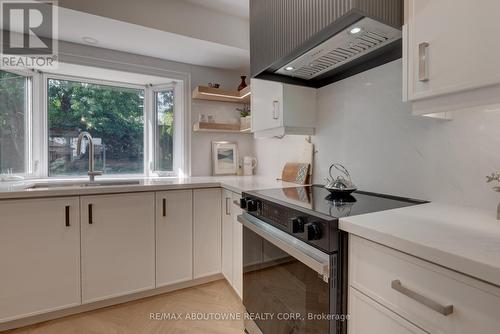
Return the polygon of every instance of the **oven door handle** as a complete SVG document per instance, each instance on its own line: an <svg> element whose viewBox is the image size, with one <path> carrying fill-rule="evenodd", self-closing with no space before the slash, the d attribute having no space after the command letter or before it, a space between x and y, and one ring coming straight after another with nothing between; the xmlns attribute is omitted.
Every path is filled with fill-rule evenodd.
<svg viewBox="0 0 500 334"><path fill-rule="evenodd" d="M237 217L238 221L245 227L249 229L261 237L315 271L322 276L324 281L328 282L330 275L330 256L323 252L277 228L245 212Z"/></svg>

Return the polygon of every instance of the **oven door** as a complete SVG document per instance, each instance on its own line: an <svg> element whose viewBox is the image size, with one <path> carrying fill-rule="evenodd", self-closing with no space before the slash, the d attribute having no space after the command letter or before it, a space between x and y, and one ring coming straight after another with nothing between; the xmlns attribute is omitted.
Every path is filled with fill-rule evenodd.
<svg viewBox="0 0 500 334"><path fill-rule="evenodd" d="M250 334L258 333L271 334L311 333L320 334L336 333L335 322L324 317L332 312L330 306L335 295L330 288L330 280L332 260L336 255L329 255L258 219L246 213L237 218L243 225L243 302L247 312L247 317L254 321L245 321L246 329Z"/></svg>

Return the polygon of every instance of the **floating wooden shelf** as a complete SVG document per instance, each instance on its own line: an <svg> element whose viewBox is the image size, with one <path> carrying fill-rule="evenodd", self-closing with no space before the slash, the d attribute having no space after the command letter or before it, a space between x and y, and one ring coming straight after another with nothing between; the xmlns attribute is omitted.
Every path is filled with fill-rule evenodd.
<svg viewBox="0 0 500 334"><path fill-rule="evenodd" d="M205 86L199 86L194 89L192 94L192 98L195 99L214 101L223 102L228 102L246 104L250 104L250 99L251 91L249 86L240 91L230 91L218 88L214 88Z"/></svg>
<svg viewBox="0 0 500 334"><path fill-rule="evenodd" d="M245 129L241 130L239 124L212 123L200 122L194 124L193 129L194 132L213 132L236 133L251 133L249 129Z"/></svg>

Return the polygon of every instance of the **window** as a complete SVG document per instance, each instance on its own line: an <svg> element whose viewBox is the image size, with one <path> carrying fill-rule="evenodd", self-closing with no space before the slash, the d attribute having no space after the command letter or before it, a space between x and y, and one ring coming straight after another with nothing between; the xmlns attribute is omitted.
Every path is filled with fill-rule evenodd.
<svg viewBox="0 0 500 334"><path fill-rule="evenodd" d="M95 169L101 171L105 174L144 174L144 89L138 89L123 87L49 78L47 83L49 142L49 176L72 175L86 175L88 170L88 150L82 149L83 157L77 155L76 148L77 139L80 132L85 131L89 132L94 139Z"/></svg>
<svg viewBox="0 0 500 334"><path fill-rule="evenodd" d="M29 95L31 81L29 77L19 74L4 71L0 71L0 174L24 174L29 172L29 144L30 144L28 127L30 118L30 104Z"/></svg>
<svg viewBox="0 0 500 334"><path fill-rule="evenodd" d="M189 174L189 113L184 113L185 99L184 91L187 87L189 76L157 70L160 74L172 75L176 80L154 75L157 71L147 70L150 74L139 74L140 67L134 72L121 71L71 64L60 63L57 73L43 73L36 71L0 71L0 180L6 179L3 174L11 173L30 178L63 177L87 177L89 153L87 140L83 142L81 155L77 155L77 140L81 132L89 132L93 138L95 171L102 171L105 176L183 176Z"/></svg>
<svg viewBox="0 0 500 334"><path fill-rule="evenodd" d="M154 91L154 97L155 105L154 109L155 115L155 131L154 135L155 153L154 157L155 165L155 171L160 172L172 172L174 169L174 108L174 89Z"/></svg>

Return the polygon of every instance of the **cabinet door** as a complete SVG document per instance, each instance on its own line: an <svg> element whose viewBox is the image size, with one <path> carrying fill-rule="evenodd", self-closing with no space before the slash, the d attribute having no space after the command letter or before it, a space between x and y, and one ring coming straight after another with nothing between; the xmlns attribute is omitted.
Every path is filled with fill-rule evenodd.
<svg viewBox="0 0 500 334"><path fill-rule="evenodd" d="M89 196L81 197L82 261L82 302L87 303L155 288L155 258L154 205L155 200L154 193L131 193L133 194Z"/></svg>
<svg viewBox="0 0 500 334"><path fill-rule="evenodd" d="M349 290L349 308L350 320L348 326L348 334L371 334L375 333L394 334L425 334L425 332L371 299L357 290L351 287Z"/></svg>
<svg viewBox="0 0 500 334"><path fill-rule="evenodd" d="M221 206L221 188L211 188L209 189L202 189L194 190L194 278L198 278L221 273Z"/></svg>
<svg viewBox="0 0 500 334"><path fill-rule="evenodd" d="M78 305L80 304L80 239L79 204L77 196L68 198L61 198L26 200L0 201L0 322L7 321Z"/></svg>
<svg viewBox="0 0 500 334"><path fill-rule="evenodd" d="M222 272L225 277L230 284L234 283L233 282L233 227L232 204L232 192L223 189L222 194Z"/></svg>
<svg viewBox="0 0 500 334"><path fill-rule="evenodd" d="M237 221L237 216L242 214L242 210L239 206L240 194L233 193L232 196L233 203L232 208L232 237L233 245L232 243L233 266L232 264L233 272L232 271L233 279L233 287L241 299L242 298L243 284L243 229L242 224Z"/></svg>
<svg viewBox="0 0 500 334"><path fill-rule="evenodd" d="M285 84L283 87L283 107L284 113L282 122L285 127L302 128L316 128L317 100L317 89L313 88Z"/></svg>
<svg viewBox="0 0 500 334"><path fill-rule="evenodd" d="M497 17L500 10L500 2L496 0L473 1L467 0L408 0L408 61L409 99L413 100L466 90L494 84L500 84L500 71L496 70L500 65L500 45L497 38L493 37L495 32L500 31L500 22ZM428 81L420 81L419 72L424 71L427 62Z"/></svg>
<svg viewBox="0 0 500 334"><path fill-rule="evenodd" d="M283 126L283 83L257 79L252 79L251 84L252 96L251 94L252 114L251 112L252 120L252 132L266 130L281 127Z"/></svg>
<svg viewBox="0 0 500 334"><path fill-rule="evenodd" d="M193 261L192 257L193 253L192 249L193 241L193 219L192 190L179 190L175 191L156 192L156 286L159 287L184 281L191 280L193 276Z"/></svg>

